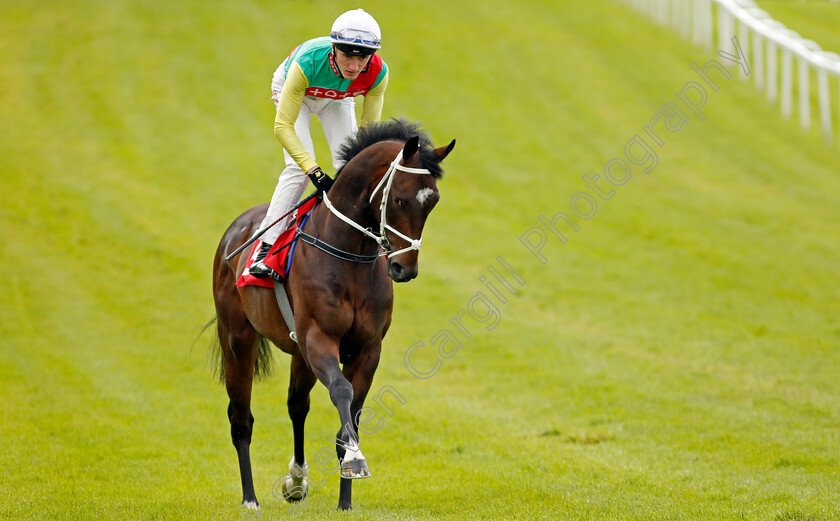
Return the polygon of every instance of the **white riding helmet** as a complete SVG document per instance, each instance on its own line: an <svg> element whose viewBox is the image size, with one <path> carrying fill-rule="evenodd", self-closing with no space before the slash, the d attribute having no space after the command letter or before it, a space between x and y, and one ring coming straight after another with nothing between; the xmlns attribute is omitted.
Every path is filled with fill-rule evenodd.
<svg viewBox="0 0 840 521"><path fill-rule="evenodd" d="M381 32L378 24L374 18L362 9L356 9L341 14L333 23L330 35L330 41L335 44L366 48L376 50L381 49Z"/></svg>

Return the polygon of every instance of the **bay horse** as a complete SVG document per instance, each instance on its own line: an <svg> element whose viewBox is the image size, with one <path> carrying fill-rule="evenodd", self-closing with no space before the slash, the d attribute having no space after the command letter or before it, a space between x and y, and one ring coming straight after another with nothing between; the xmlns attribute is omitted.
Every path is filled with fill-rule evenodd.
<svg viewBox="0 0 840 521"><path fill-rule="evenodd" d="M418 124L396 119L364 126L355 138L342 144L339 158L345 162L329 191L297 233L308 241L298 241L285 287L294 315L296 341L292 339L271 288L234 285L246 266L249 248L226 262L225 258L256 232L267 210L266 204L251 208L235 219L222 237L214 259L213 286L220 354L216 357L229 398L228 413L232 441L238 457L244 506L259 509L253 483L249 448L255 421L250 408L253 379L266 373L271 355L266 339L292 357L287 405L293 428L294 452L283 487L284 499L298 502L306 497L308 487L304 451L304 423L310 407L309 393L318 380L327 388L341 423L336 439L336 453L341 468L338 509L351 509L352 479L371 475L358 444L358 417L379 362L382 341L391 323L394 282L408 282L417 276L420 239L424 224L439 199L437 184L442 175L441 161L452 151L455 141L436 149Z"/></svg>

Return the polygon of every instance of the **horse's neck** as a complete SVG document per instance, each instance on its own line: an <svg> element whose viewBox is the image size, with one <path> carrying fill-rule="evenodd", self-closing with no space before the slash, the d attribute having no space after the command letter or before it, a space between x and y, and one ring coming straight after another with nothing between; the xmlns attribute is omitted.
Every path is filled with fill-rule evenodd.
<svg viewBox="0 0 840 521"><path fill-rule="evenodd" d="M370 228L378 231L378 224L370 210L369 196L371 188L371 177L358 170L344 171L338 177L329 192L328 196L334 208L345 216L364 228ZM316 226L321 239L335 247L351 253L368 255L376 248L376 242L365 236L335 215L324 205L320 205L320 213L318 217Z"/></svg>
<svg viewBox="0 0 840 521"><path fill-rule="evenodd" d="M379 182L388 170L388 164L382 157L388 157L387 162L394 158L401 147L398 143L387 141L374 144L365 149L347 163L335 182L336 188L330 191L336 194L336 198L342 198L348 212L361 210L361 214L356 217L371 219L370 206L370 193L376 189ZM375 196L374 201L378 200Z"/></svg>

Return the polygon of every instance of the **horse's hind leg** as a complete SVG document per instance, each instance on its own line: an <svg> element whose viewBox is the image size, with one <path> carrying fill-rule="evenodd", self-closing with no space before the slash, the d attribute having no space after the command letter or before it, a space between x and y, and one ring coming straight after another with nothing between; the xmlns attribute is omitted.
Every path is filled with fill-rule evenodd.
<svg viewBox="0 0 840 521"><path fill-rule="evenodd" d="M260 508L255 494L250 459L250 445L254 421L250 408L252 384L255 365L259 347L257 333L244 315L224 318L219 314L218 330L224 356L225 370L225 383L229 398L228 415L231 427L231 438L237 453L243 493L243 505L250 508Z"/></svg>
<svg viewBox="0 0 840 521"><path fill-rule="evenodd" d="M304 455L304 423L310 408L310 392L317 380L315 376L308 367L300 354L296 352L291 359L290 381L287 404L289 415L293 425L294 447L294 455L290 463L289 476L283 483L283 497L288 501L299 501L305 498L308 492L307 471L307 466Z"/></svg>

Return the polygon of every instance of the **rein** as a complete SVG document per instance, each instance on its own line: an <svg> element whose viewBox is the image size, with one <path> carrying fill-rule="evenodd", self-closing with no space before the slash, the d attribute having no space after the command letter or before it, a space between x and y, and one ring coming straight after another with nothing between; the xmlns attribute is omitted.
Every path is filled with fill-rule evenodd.
<svg viewBox="0 0 840 521"><path fill-rule="evenodd" d="M364 228L354 221L337 210L329 200L326 193L323 194L323 202L330 212L346 223L366 236L374 240L380 246L381 250L378 254L369 256L362 256L342 251L329 245L318 239L299 230L298 234L304 241L336 257L355 262L373 262L380 256L391 257L414 250L419 251L421 244L421 238L413 239L387 224L387 201L394 178L397 171L420 175L424 175L432 173L428 169L407 167L400 164L403 153L401 149L396 158L392 161L388 170L371 193L369 202L372 202L377 192L382 189L382 198L380 204L380 227L379 234L374 233L370 228ZM408 247L393 252L385 231L389 231L409 243Z"/></svg>
<svg viewBox="0 0 840 521"><path fill-rule="evenodd" d="M368 255L361 255L355 254L336 248L312 235L306 233L299 229L297 235L300 240L317 248L337 258L357 263L373 263L379 258L380 254Z"/></svg>

